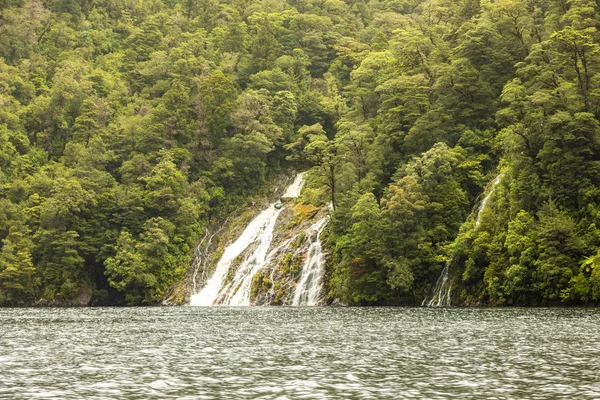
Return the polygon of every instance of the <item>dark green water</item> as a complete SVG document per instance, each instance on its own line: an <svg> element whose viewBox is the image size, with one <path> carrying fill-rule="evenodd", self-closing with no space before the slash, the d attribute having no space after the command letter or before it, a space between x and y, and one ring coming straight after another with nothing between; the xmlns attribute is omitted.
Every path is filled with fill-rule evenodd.
<svg viewBox="0 0 600 400"><path fill-rule="evenodd" d="M422 398L491 399L600 399L600 309L446 309L400 308L218 308L183 307L176 308L0 309L0 398L115 399L381 399Z"/></svg>

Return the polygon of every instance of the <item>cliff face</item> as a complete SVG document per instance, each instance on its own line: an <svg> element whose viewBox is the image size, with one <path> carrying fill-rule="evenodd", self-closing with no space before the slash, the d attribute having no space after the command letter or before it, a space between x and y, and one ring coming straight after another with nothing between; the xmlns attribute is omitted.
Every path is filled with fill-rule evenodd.
<svg viewBox="0 0 600 400"><path fill-rule="evenodd" d="M190 267L184 278L170 289L162 304L179 305L183 304L202 305L314 305L325 302L324 280L326 256L321 244L326 237L330 208L303 204L297 199L304 181L300 173L285 192L281 181L273 190L270 196L249 202L244 209L232 214L223 222L208 228L204 236L196 248Z"/></svg>
<svg viewBox="0 0 600 400"><path fill-rule="evenodd" d="M324 303L325 297L323 282L325 261L327 256L320 244L324 239L322 234L329 220L329 207L318 208L309 205L297 204L290 204L282 213L274 234L272 256L259 273L254 275L250 295L251 303L257 305L315 305Z"/></svg>

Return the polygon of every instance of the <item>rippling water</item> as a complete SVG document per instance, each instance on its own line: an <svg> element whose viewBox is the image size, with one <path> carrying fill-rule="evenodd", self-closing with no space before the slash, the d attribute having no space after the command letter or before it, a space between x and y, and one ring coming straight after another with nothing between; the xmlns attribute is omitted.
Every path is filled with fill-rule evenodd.
<svg viewBox="0 0 600 400"><path fill-rule="evenodd" d="M441 309L407 308L218 308L183 307L176 308L12 309L0 309L0 398L107 399L391 399L412 398L585 399L600 398L600 309Z"/></svg>

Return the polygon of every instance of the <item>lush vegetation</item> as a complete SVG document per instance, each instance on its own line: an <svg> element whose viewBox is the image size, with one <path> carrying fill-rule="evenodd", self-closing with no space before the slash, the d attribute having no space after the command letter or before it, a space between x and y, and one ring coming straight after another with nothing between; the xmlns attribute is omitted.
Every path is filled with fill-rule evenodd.
<svg viewBox="0 0 600 400"><path fill-rule="evenodd" d="M333 251L328 282L331 296L349 304L414 304L426 296L446 261L451 261L456 303L526 304L597 303L600 298L600 71L599 3L589 0L220 0L150 0L137 2L118 0L0 0L0 303L10 305L65 301L92 287L95 304L147 304L157 302L188 267L193 248L211 218L218 218L267 182L268 177L294 163L312 167L304 201L335 206L329 244ZM491 181L502 175L476 224L477 208Z"/></svg>
<svg viewBox="0 0 600 400"><path fill-rule="evenodd" d="M399 14L383 10L374 16L371 46L351 68L350 79L345 86L349 109L337 122L338 170L340 185L335 216L335 263L331 286L332 295L354 304L416 302L425 297L446 261L451 261L455 304L528 304L587 303L600 301L599 241L600 205L600 48L597 28L600 21L597 2L581 0L502 0L498 1L406 2ZM487 185L500 175L499 182L476 222L477 210Z"/></svg>

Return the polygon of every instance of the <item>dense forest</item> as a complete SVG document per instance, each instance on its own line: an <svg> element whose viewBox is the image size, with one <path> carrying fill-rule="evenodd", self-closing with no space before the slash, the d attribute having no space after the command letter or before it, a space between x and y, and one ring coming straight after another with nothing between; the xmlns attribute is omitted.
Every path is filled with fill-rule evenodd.
<svg viewBox="0 0 600 400"><path fill-rule="evenodd" d="M326 246L331 249L327 281L329 297L348 304L418 304L428 294L446 263L450 266L455 304L525 305L598 304L600 295L600 2L585 0L0 0L0 305L67 304L85 290L93 294L93 304L154 304L185 274L195 245L211 220L218 220L262 187L274 175L291 167L311 169L302 200L317 205L332 203L334 208ZM483 196L493 190L488 202L474 220Z"/></svg>

